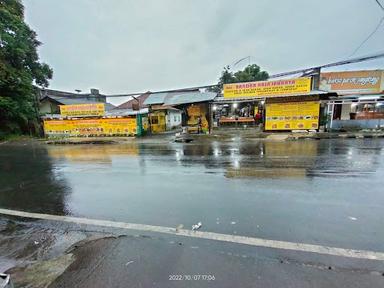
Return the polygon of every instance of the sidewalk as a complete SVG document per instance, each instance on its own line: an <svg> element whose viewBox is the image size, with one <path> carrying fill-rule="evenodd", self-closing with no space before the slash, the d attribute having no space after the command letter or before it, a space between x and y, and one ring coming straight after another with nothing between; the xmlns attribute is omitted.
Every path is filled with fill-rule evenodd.
<svg viewBox="0 0 384 288"><path fill-rule="evenodd" d="M210 134L187 134L188 138L195 142L197 141L214 140L226 142L227 141L232 141L237 138L245 140L269 140L278 141L312 139L316 140L325 139L335 139L339 138L344 139L384 138L384 132L367 131L361 132L278 132L259 132L246 130L214 131ZM160 143L174 141L175 137L175 133L168 133L164 134L159 134L136 138L134 137L85 137L77 137L62 139L54 139L44 140L48 144L62 145L71 144L75 145L88 144L96 144L100 145L105 144L126 144L136 142L145 142Z"/></svg>
<svg viewBox="0 0 384 288"><path fill-rule="evenodd" d="M356 260L348 258L249 246L245 245L146 232L140 232L115 229L103 229L93 226L79 226L63 223L47 221L32 222L21 219L10 221L6 218L2 218L1 223L0 245L2 270L7 259L8 270L16 287L70 287L349 287L384 287L384 264L380 261Z"/></svg>

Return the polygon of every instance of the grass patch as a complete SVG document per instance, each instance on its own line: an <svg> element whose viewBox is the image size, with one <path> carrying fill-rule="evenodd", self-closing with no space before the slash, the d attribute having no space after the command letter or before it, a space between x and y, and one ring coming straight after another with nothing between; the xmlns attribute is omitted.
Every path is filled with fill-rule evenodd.
<svg viewBox="0 0 384 288"><path fill-rule="evenodd" d="M34 137L28 135L16 134L5 133L0 131L0 141L19 141L33 139Z"/></svg>

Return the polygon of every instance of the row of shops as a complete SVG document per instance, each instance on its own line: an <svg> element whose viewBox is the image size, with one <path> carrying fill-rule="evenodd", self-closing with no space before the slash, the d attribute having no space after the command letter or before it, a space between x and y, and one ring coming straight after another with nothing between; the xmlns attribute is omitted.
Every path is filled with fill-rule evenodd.
<svg viewBox="0 0 384 288"><path fill-rule="evenodd" d="M148 134L162 133L183 127L190 133L208 133L214 129L227 129L231 127L251 128L260 127L265 131L283 131L304 130L309 131L355 129L379 129L384 127L384 75L382 70L330 72L308 77L289 79L225 84L221 94L194 89L164 93L145 93L112 109L105 110L106 103L60 105L60 114L45 114L44 119L44 131L47 136L137 136Z"/></svg>

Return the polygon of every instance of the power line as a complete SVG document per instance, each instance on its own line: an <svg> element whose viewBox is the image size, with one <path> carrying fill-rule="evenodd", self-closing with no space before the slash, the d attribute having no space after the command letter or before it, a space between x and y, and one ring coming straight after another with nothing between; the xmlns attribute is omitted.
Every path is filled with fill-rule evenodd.
<svg viewBox="0 0 384 288"><path fill-rule="evenodd" d="M378 53L362 57L355 58L336 62L326 64L303 69L286 72L270 75L269 78L276 78L290 75L294 74L305 73L313 71L317 69L326 68L350 64L367 61L376 59L384 57L384 51Z"/></svg>
<svg viewBox="0 0 384 288"><path fill-rule="evenodd" d="M383 22L384 20L384 15L379 21L375 28L360 44L354 51L353 53L349 55L349 57L353 56L371 37L375 34ZM384 11L384 7L379 0L375 0L375 1L380 8Z"/></svg>
<svg viewBox="0 0 384 288"><path fill-rule="evenodd" d="M250 62L251 56L247 56L243 58L242 58L237 61L232 65L231 65L233 69L236 65L237 65L244 60L248 59L248 63L250 64Z"/></svg>
<svg viewBox="0 0 384 288"><path fill-rule="evenodd" d="M269 78L276 78L291 75L293 74L306 73L317 70L317 69L326 68L362 62L384 57L384 51L378 53L365 56L331 63L326 64L303 69L286 72L280 73L278 74L270 75ZM165 90L153 92L150 93L165 93L183 91L191 90L208 88L217 86L217 84L211 84L213 85L198 86L186 88L170 90ZM105 95L108 97L120 97L133 96L143 94L143 92L141 93L119 94L115 95Z"/></svg>
<svg viewBox="0 0 384 288"><path fill-rule="evenodd" d="M152 94L157 93L161 93L180 92L185 92L192 91L200 89L210 88L213 87L218 86L218 84L211 84L213 85L208 85L191 87L175 89L167 90L162 90L153 92L149 91L148 92ZM121 97L134 96L144 94L147 92L140 92L138 93L119 94L107 95L104 96L111 97Z"/></svg>
<svg viewBox="0 0 384 288"><path fill-rule="evenodd" d="M379 0L375 0L376 2L380 7L384 12L384 7Z"/></svg>
<svg viewBox="0 0 384 288"><path fill-rule="evenodd" d="M381 25L384 21L384 16L383 16L378 23L375 28L361 43L354 51L349 57L353 56L371 37L375 34Z"/></svg>
<svg viewBox="0 0 384 288"><path fill-rule="evenodd" d="M302 73L310 73L314 71L322 68L326 68L362 62L384 57L384 51L382 51L377 53L361 57L330 63L323 65L316 66L302 69L270 75L269 78L277 78L290 75ZM183 88L166 90L141 92L133 93L120 94L104 95L107 97L122 97L135 96L147 93L147 92L154 93L161 93L180 92L184 92L191 91L199 89L204 89L218 86L217 84L208 85L198 86ZM75 98L81 98L81 95L75 94ZM63 96L61 97L74 97L72 96ZM87 94L84 98L89 96Z"/></svg>

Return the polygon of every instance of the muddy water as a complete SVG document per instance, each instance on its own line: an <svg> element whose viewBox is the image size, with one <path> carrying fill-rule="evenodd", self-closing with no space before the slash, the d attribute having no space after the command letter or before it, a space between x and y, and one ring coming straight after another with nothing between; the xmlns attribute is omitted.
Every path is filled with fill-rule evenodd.
<svg viewBox="0 0 384 288"><path fill-rule="evenodd" d="M36 143L0 144L0 207L26 211L63 214L95 218L175 227L182 223L187 228L201 220L204 230L241 235L359 249L384 251L384 162L383 141L371 139L309 140L287 142L247 140L235 138L226 141L205 141L186 144L170 142L166 139L141 140L119 145L88 145L50 146Z"/></svg>

